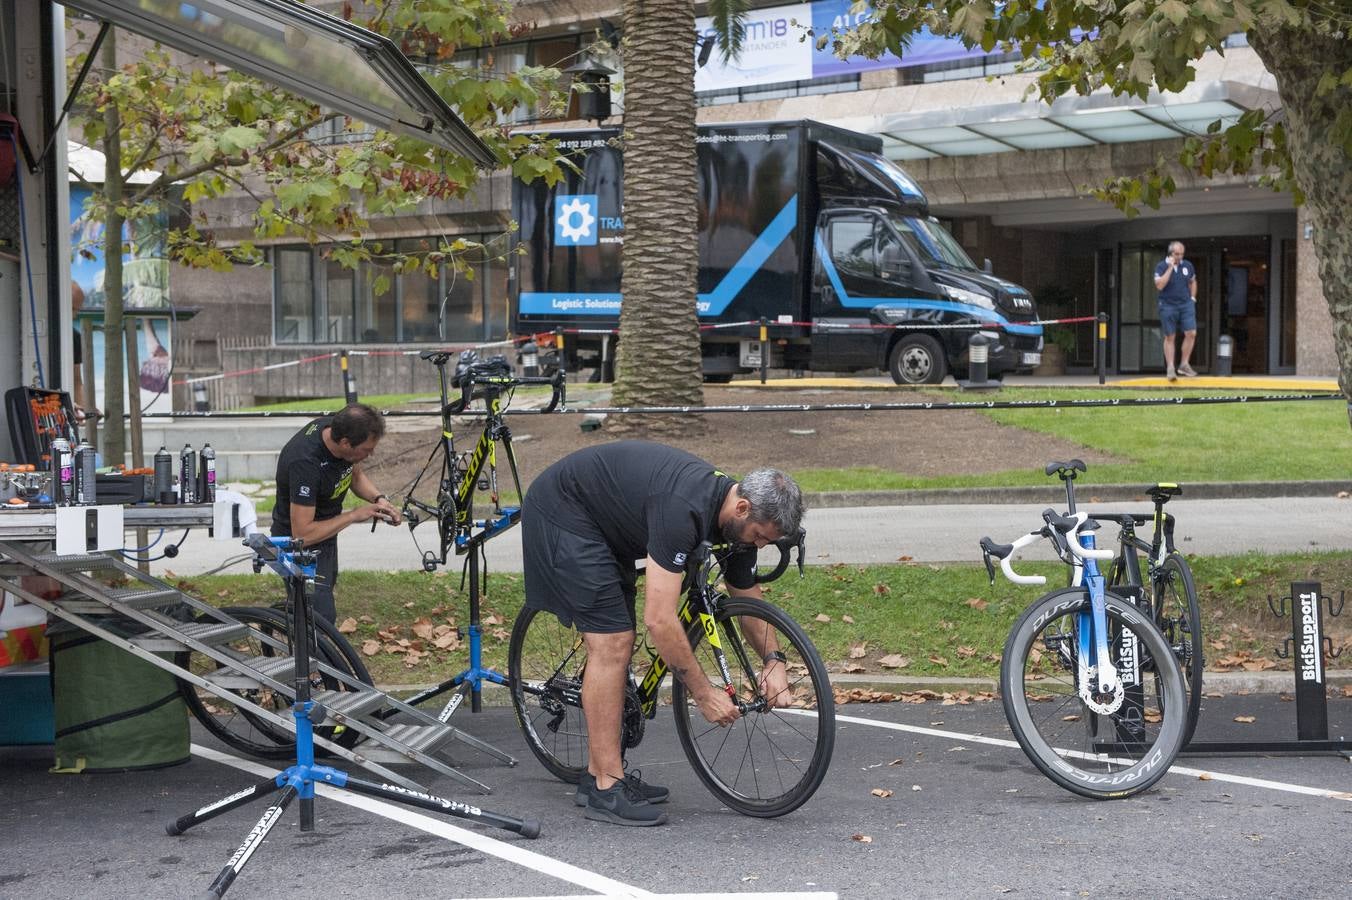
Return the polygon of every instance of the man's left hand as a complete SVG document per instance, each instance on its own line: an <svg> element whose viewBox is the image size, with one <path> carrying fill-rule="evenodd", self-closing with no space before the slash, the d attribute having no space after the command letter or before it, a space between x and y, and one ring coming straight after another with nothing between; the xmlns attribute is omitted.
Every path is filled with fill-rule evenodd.
<svg viewBox="0 0 1352 900"><path fill-rule="evenodd" d="M401 512L386 497L382 497L373 504L380 511L380 517L392 525L399 525L402 520Z"/></svg>

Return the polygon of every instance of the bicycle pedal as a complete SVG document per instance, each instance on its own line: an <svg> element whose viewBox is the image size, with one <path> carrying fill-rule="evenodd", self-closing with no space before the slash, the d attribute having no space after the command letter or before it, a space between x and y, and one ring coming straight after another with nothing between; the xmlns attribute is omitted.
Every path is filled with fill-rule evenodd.
<svg viewBox="0 0 1352 900"><path fill-rule="evenodd" d="M486 479L480 479L477 483L478 490L483 491L488 491L490 488L490 482Z"/></svg>

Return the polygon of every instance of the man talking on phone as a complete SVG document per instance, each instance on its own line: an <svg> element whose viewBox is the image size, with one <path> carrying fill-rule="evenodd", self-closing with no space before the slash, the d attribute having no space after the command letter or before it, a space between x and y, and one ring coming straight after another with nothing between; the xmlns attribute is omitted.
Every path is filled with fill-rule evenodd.
<svg viewBox="0 0 1352 900"><path fill-rule="evenodd" d="M386 429L381 413L363 404L351 404L333 415L311 421L287 442L279 457L276 475L276 503L272 518L271 535L301 538L306 549L317 551L317 574L312 599L314 613L332 623L337 618L333 591L338 575L337 534L352 524L378 520L398 526L402 516L362 469L361 463L371 455ZM368 504L344 511L344 500L349 490Z"/></svg>
<svg viewBox="0 0 1352 900"><path fill-rule="evenodd" d="M1168 255L1155 269L1154 282L1158 292L1158 304L1167 379L1172 382L1179 376L1192 377L1198 375L1189 363L1196 337L1196 301L1197 287L1196 270L1192 263L1184 258L1185 247L1182 242L1174 241L1169 244ZM1175 370L1175 336L1180 331L1184 332L1180 363Z"/></svg>

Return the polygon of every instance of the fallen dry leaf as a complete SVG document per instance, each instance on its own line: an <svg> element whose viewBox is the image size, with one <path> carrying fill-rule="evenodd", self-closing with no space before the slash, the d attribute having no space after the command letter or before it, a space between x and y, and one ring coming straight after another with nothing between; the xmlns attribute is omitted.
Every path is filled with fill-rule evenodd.
<svg viewBox="0 0 1352 900"><path fill-rule="evenodd" d="M1256 721L1256 717L1252 716L1237 716L1233 718L1235 722L1247 724L1252 723Z"/></svg>
<svg viewBox="0 0 1352 900"><path fill-rule="evenodd" d="M867 642L851 646L849 653L849 658L854 659L864 658L867 654Z"/></svg>
<svg viewBox="0 0 1352 900"><path fill-rule="evenodd" d="M347 617L337 626L340 633L345 634L351 634L356 632L358 624L356 619L351 617Z"/></svg>
<svg viewBox="0 0 1352 900"><path fill-rule="evenodd" d="M904 760L901 758L897 758L887 764L890 766L899 766L904 764Z"/></svg>
<svg viewBox="0 0 1352 900"><path fill-rule="evenodd" d="M857 663L849 663L844 665L843 664L841 671L846 674L858 674L866 672L866 667Z"/></svg>
<svg viewBox="0 0 1352 900"><path fill-rule="evenodd" d="M369 624L373 624L374 620L368 615L363 615L359 617L358 621L364 623Z"/></svg>
<svg viewBox="0 0 1352 900"><path fill-rule="evenodd" d="M976 648L968 646L961 646L956 650L956 655L961 658L969 658L976 655L977 651Z"/></svg>
<svg viewBox="0 0 1352 900"><path fill-rule="evenodd" d="M890 654L883 657L878 661L880 665L886 668L904 668L910 665L911 661L909 658L898 654Z"/></svg>
<svg viewBox="0 0 1352 900"><path fill-rule="evenodd" d="M411 630L417 637L429 640L434 636L435 628L430 620L425 618L419 618L412 625Z"/></svg>
<svg viewBox="0 0 1352 900"><path fill-rule="evenodd" d="M828 623L832 621L830 616L823 614L819 614L815 616L815 621L823 623Z"/></svg>
<svg viewBox="0 0 1352 900"><path fill-rule="evenodd" d="M912 792L918 792L922 791L922 787L917 784L913 784L911 788Z"/></svg>
<svg viewBox="0 0 1352 900"><path fill-rule="evenodd" d="M410 601L403 604L403 608L410 609L414 608L416 604L415 601Z"/></svg>
<svg viewBox="0 0 1352 900"><path fill-rule="evenodd" d="M872 843L872 837L864 834L856 833L851 836L852 841L863 843Z"/></svg>
<svg viewBox="0 0 1352 900"><path fill-rule="evenodd" d="M946 667L950 664L945 657L937 655L932 655L927 659L933 663L940 666Z"/></svg>
<svg viewBox="0 0 1352 900"><path fill-rule="evenodd" d="M898 561L903 562L909 562L913 560L913 557L909 555L902 555L897 558Z"/></svg>
<svg viewBox="0 0 1352 900"><path fill-rule="evenodd" d="M1276 668L1277 664L1274 661L1262 658L1258 658L1242 663L1242 668L1247 671L1259 671Z"/></svg>
<svg viewBox="0 0 1352 900"><path fill-rule="evenodd" d="M873 590L876 595L885 595L891 593L891 587L883 583L874 584Z"/></svg>
<svg viewBox="0 0 1352 900"><path fill-rule="evenodd" d="M966 601L967 605L975 610L980 611L984 610L989 606L988 602L979 598L971 598Z"/></svg>
<svg viewBox="0 0 1352 900"><path fill-rule="evenodd" d="M363 642L361 650L364 655L370 656L374 656L380 651L381 647L380 643L375 640L368 640Z"/></svg>
<svg viewBox="0 0 1352 900"><path fill-rule="evenodd" d="M842 622L849 624L854 624L855 622L854 618L847 614L842 616Z"/></svg>
<svg viewBox="0 0 1352 900"><path fill-rule="evenodd" d="M1208 781L1212 780L1212 774L1204 772L1198 776L1198 780L1204 781Z"/></svg>
<svg viewBox="0 0 1352 900"><path fill-rule="evenodd" d="M881 798L887 798L893 796L894 792L888 789L875 788L871 790L870 795Z"/></svg>
<svg viewBox="0 0 1352 900"><path fill-rule="evenodd" d="M456 632L447 630L449 631L439 635L433 639L433 645L440 649L454 649L458 648L460 642Z"/></svg>

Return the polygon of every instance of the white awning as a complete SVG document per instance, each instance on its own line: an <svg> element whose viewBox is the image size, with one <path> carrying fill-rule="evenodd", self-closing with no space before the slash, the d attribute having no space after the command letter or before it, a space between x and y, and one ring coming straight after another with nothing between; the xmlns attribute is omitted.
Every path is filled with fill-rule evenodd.
<svg viewBox="0 0 1352 900"><path fill-rule="evenodd" d="M1035 150L1178 138L1204 134L1210 123L1219 119L1225 128L1249 108L1280 109L1280 98L1272 91L1241 83L1219 81L1192 85L1179 94L1152 93L1147 101L1110 96L1106 93L1064 97L1049 105L1034 101L880 116L867 127L852 119L851 127L879 134L884 144L884 155L894 160L991 154L1019 150Z"/></svg>
<svg viewBox="0 0 1352 900"><path fill-rule="evenodd" d="M494 155L421 76L393 42L380 35L293 0L75 0L64 0L66 5L191 54L225 64L376 127L423 139L489 168L497 165Z"/></svg>

